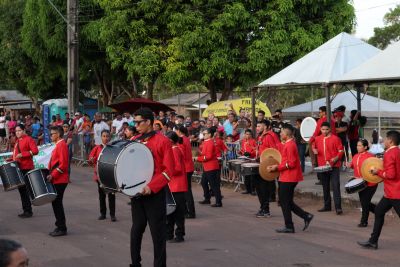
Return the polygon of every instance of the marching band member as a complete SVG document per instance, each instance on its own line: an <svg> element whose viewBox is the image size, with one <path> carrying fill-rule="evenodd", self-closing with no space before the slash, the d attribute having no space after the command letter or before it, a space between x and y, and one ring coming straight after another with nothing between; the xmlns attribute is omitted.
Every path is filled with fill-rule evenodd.
<svg viewBox="0 0 400 267"><path fill-rule="evenodd" d="M400 140L400 133L397 131L391 130L393 131L388 131L384 142L385 148L385 152L383 161L384 169L382 170L372 169L371 173L377 175L383 179L384 189L384 195L377 205L375 211L375 220L372 234L369 240L365 242L358 242L359 245L365 248L378 249L378 242L384 222L386 212L390 210L392 206L400 218L400 150L399 146Z"/></svg>
<svg viewBox="0 0 400 267"><path fill-rule="evenodd" d="M185 231L185 215L186 211L185 202L185 193L188 189L185 168L185 164L175 164L175 171L169 184L170 191L171 191L176 203L176 210L171 214L167 216L167 240L172 243L178 243L184 241ZM174 132L169 132L165 135L171 140L173 153L175 162L180 163L184 162L184 157L181 149L178 145L180 137ZM175 235L174 239L174 227L176 224Z"/></svg>
<svg viewBox="0 0 400 267"><path fill-rule="evenodd" d="M358 192L361 205L362 209L362 214L360 224L359 222L358 227L367 227L368 223L369 212L375 213L375 204L371 203L371 200L377 189L378 184L369 182L367 182L367 188L363 189L362 191ZM368 152L369 146L367 139L360 139L357 144L357 152L354 156L351 163L347 163L347 167L354 169L354 177L358 178L362 178L361 171L361 167L363 163L367 158L374 157L374 155Z"/></svg>
<svg viewBox="0 0 400 267"><path fill-rule="evenodd" d="M328 121L327 117L327 113L326 106L322 106L320 107L319 108L319 120L317 121L317 125L313 134L309 141L310 145L313 143L314 143L316 137L321 135L322 133L321 128L323 123ZM331 133L332 135L336 135L336 131L335 120L333 116L332 116L330 120L330 125Z"/></svg>
<svg viewBox="0 0 400 267"><path fill-rule="evenodd" d="M52 202L52 206L56 221L55 223L56 227L54 231L50 232L50 236L54 237L67 235L67 231L66 222L63 204L63 200L64 192L69 182L68 167L69 164L68 147L66 143L63 138L64 132L62 126L52 126L50 129L50 134L52 142L55 143L55 147L52 152L48 167L50 173L47 178L54 186L56 190L57 194L56 199Z"/></svg>
<svg viewBox="0 0 400 267"><path fill-rule="evenodd" d="M256 215L257 218L261 218L270 217L269 203L271 195L275 193L276 188L275 185L275 181L266 181L262 179L260 175L256 175L255 179L256 185L256 190L257 194L260 204L260 209ZM268 148L274 148L279 150L280 141L276 134L272 131L270 125L270 121L266 120L257 123L257 132L259 135L257 141L257 157L259 158L263 151Z"/></svg>
<svg viewBox="0 0 400 267"><path fill-rule="evenodd" d="M23 175L24 175L31 170L34 169L33 156L38 154L39 151L35 142L30 136L26 135L25 130L25 126L21 124L15 127L15 132L17 139L14 147L13 154L13 160L17 162L20 169ZM18 190L20 195L23 211L24 212L18 215L21 218L28 218L33 216L32 208L30 198L27 189L26 185L18 187Z"/></svg>
<svg viewBox="0 0 400 267"><path fill-rule="evenodd" d="M133 126L129 126L125 128L124 132L124 136L126 140L134 140L137 133L136 128Z"/></svg>
<svg viewBox="0 0 400 267"><path fill-rule="evenodd" d="M181 124L176 130L177 135L182 138L182 142L179 146L183 152L184 162L187 179L187 185L188 187L185 193L186 211L185 217L189 219L190 218L194 218L196 217L194 201L191 186L192 181L191 180L194 170L194 165L192 156L191 143L188 137L188 131L186 127Z"/></svg>
<svg viewBox="0 0 400 267"><path fill-rule="evenodd" d="M292 219L292 212L293 212L304 220L305 225L304 226L303 231L307 229L313 217L313 215L305 211L295 204L293 200L295 188L299 182L303 180L303 176L296 143L293 138L294 128L289 124L285 124L281 130L280 134L283 145L281 149L282 160L279 165L273 165L268 167L268 171L272 172L275 171L280 171L279 184L279 198L281 207L285 222L285 227L281 229L277 229L276 232L281 233L294 233L295 231Z"/></svg>
<svg viewBox="0 0 400 267"><path fill-rule="evenodd" d="M254 159L256 156L256 152L257 144L256 140L252 137L252 132L250 129L246 129L245 132L244 137L241 141L239 154ZM245 176L245 183L246 191L241 193L244 194L250 194L255 195L255 186L254 181L255 183L253 176Z"/></svg>
<svg viewBox="0 0 400 267"><path fill-rule="evenodd" d="M114 222L116 221L115 212L115 193L109 192L111 193L106 193L103 188L101 188L97 171L97 162L102 150L107 144L111 138L109 130L102 130L101 134L101 138L102 144L96 145L91 151L89 156L89 160L94 166L94 171L93 180L97 183L98 187L99 198L100 210L100 215L97 220L102 220L106 219L106 214L107 210L106 205L106 197L108 194L108 200L110 212L111 221Z"/></svg>
<svg viewBox="0 0 400 267"><path fill-rule="evenodd" d="M330 185L332 180L334 201L337 216L343 213L341 206L340 179L340 173L341 159L344 153L342 144L340 139L335 135L331 134L331 125L327 122L323 122L320 129L322 135L317 136L315 140L315 147L313 151L317 156L318 166L324 166L328 165L332 167L331 171L320 173L323 189L324 203L324 207L317 211L321 212L331 211L331 206Z"/></svg>
<svg viewBox="0 0 400 267"><path fill-rule="evenodd" d="M211 198L210 190L207 184L210 184L212 190L215 196L216 202L215 204L211 205L211 207L222 207L222 200L220 186L220 179L219 174L220 168L219 163L217 157L217 151L212 134L211 128L208 128L203 130L204 141L202 145L202 149L200 154L197 158L197 162L202 162L204 171L203 174L202 185L204 193L204 200L199 202L201 204L211 204L210 198Z"/></svg>
<svg viewBox="0 0 400 267"><path fill-rule="evenodd" d="M154 266L166 266L166 197L164 188L171 179L171 174L174 173L174 163L172 148L170 140L166 137L159 133L156 133L153 129L154 116L152 111L148 108L142 108L134 113L134 120L136 128L140 135L136 136L135 140L143 143L149 148L153 156L154 162L154 172L150 182L143 188L140 196L131 198L132 225L131 234L131 256L132 262L131 266L141 266L141 246L143 234L146 228L147 224L149 224L154 250Z"/></svg>

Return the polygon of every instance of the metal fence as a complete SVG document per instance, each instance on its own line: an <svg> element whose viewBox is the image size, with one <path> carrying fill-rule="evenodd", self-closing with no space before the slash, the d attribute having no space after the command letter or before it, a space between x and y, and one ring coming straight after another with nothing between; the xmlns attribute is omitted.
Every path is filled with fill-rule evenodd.
<svg viewBox="0 0 400 267"><path fill-rule="evenodd" d="M88 164L88 157L90 153L92 147L91 145L93 136L91 134L90 138L90 142L85 142L85 135L81 134L73 134L72 139L72 144L71 142L72 148L72 161L73 161L79 166L89 165Z"/></svg>

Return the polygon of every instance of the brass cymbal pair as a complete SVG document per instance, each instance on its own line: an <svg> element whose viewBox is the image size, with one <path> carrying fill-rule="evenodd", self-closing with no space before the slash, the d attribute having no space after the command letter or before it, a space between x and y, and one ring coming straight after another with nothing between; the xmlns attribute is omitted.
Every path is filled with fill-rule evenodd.
<svg viewBox="0 0 400 267"><path fill-rule="evenodd" d="M279 177L279 173L278 171L272 172L267 171L268 166L277 165L282 161L282 157L280 153L277 149L269 148L268 148L264 150L260 156L260 160L259 173L262 178L267 181L272 181Z"/></svg>

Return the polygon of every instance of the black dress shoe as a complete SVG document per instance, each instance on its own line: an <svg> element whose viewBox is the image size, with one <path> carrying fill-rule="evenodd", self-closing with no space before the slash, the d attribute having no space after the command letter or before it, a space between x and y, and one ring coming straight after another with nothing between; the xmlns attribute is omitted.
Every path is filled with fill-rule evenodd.
<svg viewBox="0 0 400 267"><path fill-rule="evenodd" d="M33 216L33 213L31 212L24 212L20 214L19 213L18 217L23 218L29 218Z"/></svg>
<svg viewBox="0 0 400 267"><path fill-rule="evenodd" d="M361 228L364 228L368 226L368 223L367 223L362 222L357 225L357 226Z"/></svg>
<svg viewBox="0 0 400 267"><path fill-rule="evenodd" d="M49 233L50 236L55 237L63 236L67 235L67 231L65 230L61 230L57 228L58 229L56 229L52 232Z"/></svg>
<svg viewBox="0 0 400 267"><path fill-rule="evenodd" d="M211 207L222 207L222 203L215 203L217 204L212 204Z"/></svg>
<svg viewBox="0 0 400 267"><path fill-rule="evenodd" d="M306 218L304 220L304 226L303 231L304 231L308 228L310 223L312 220L314 216L315 215L309 214L308 214Z"/></svg>
<svg viewBox="0 0 400 267"><path fill-rule="evenodd" d="M192 219L196 218L196 215L194 214L186 214L185 217L187 219Z"/></svg>
<svg viewBox="0 0 400 267"><path fill-rule="evenodd" d="M112 222L116 222L117 220L115 216L111 216L111 220Z"/></svg>
<svg viewBox="0 0 400 267"><path fill-rule="evenodd" d="M204 199L206 200L199 201L199 204L211 204L211 201L209 200Z"/></svg>
<svg viewBox="0 0 400 267"><path fill-rule="evenodd" d="M279 233L295 233L295 230L291 228L283 227L285 228L276 229L276 232Z"/></svg>
<svg viewBox="0 0 400 267"><path fill-rule="evenodd" d="M378 249L378 245L377 243L373 243L369 241L363 242L358 241L357 243L362 247L364 248L371 249L376 249L374 250Z"/></svg>
<svg viewBox="0 0 400 267"><path fill-rule="evenodd" d="M343 210L341 209L336 209L336 214L338 215L342 215L343 214Z"/></svg>
<svg viewBox="0 0 400 267"><path fill-rule="evenodd" d="M98 218L98 220L105 220L106 219L106 215L100 215Z"/></svg>
<svg viewBox="0 0 400 267"><path fill-rule="evenodd" d="M174 238L169 240L168 242L171 243L179 243L184 242L184 238L182 237L176 237Z"/></svg>
<svg viewBox="0 0 400 267"><path fill-rule="evenodd" d="M318 212L327 212L331 211L331 208L327 208L325 207L320 209L319 208Z"/></svg>
<svg viewBox="0 0 400 267"><path fill-rule="evenodd" d="M246 191L245 191L240 194L250 194L250 192Z"/></svg>

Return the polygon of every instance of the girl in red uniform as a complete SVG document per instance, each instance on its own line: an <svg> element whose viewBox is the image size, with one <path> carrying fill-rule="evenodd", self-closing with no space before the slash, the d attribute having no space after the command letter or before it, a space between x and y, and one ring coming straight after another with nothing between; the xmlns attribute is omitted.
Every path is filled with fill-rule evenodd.
<svg viewBox="0 0 400 267"><path fill-rule="evenodd" d="M167 216L167 240L174 243L177 242L183 242L185 234L185 215L186 211L185 202L185 193L188 189L185 168L185 164L175 164L175 173L173 174L169 183L169 187L175 200L176 204L176 210L171 214ZM165 135L171 140L174 157L174 162L180 163L184 161L184 157L181 149L178 145L180 139L175 132L169 132ZM174 239L174 227L176 224L175 235Z"/></svg>
<svg viewBox="0 0 400 267"><path fill-rule="evenodd" d="M106 197L108 194L108 198L110 213L111 221L116 222L115 211L115 194L111 192L107 194L100 186L100 184L97 172L97 161L99 157L102 150L110 140L110 130L103 130L101 133L102 144L95 146L90 153L89 157L89 161L94 165L94 173L93 180L97 183L98 187L99 198L100 208L100 215L98 220L102 220L106 219L106 210L107 212L106 203Z"/></svg>
<svg viewBox="0 0 400 267"><path fill-rule="evenodd" d="M367 227L368 223L369 212L375 213L375 204L371 203L371 200L377 189L378 184L367 182L368 187L358 193L360 199L362 210L362 214L360 224L359 222L358 227ZM363 163L367 158L374 157L374 155L368 152L369 146L367 139L360 139L357 144L357 152L354 156L351 163L347 163L347 167L354 169L354 177L358 178L362 178L361 173L361 167Z"/></svg>
<svg viewBox="0 0 400 267"><path fill-rule="evenodd" d="M217 153L213 138L211 128L206 128L208 129L203 130L204 141L202 146L201 153L197 158L197 161L202 162L204 171L202 181L202 185L204 193L204 200L199 202L201 204L211 204L210 200L211 196L208 184L210 184L211 188L214 193L216 199L216 203L210 206L215 207L222 207L220 184L219 170L220 168L219 163L217 157Z"/></svg>
<svg viewBox="0 0 400 267"><path fill-rule="evenodd" d="M56 227L54 231L49 234L54 237L67 235L67 231L66 222L63 204L63 198L64 192L69 182L68 167L69 163L69 159L68 148L66 143L63 138L64 132L62 126L52 126L50 129L50 134L52 142L55 143L55 147L52 152L48 167L50 173L47 178L51 182L52 182L55 188L57 193L57 197L52 203L53 211L56 219L55 223Z"/></svg>

